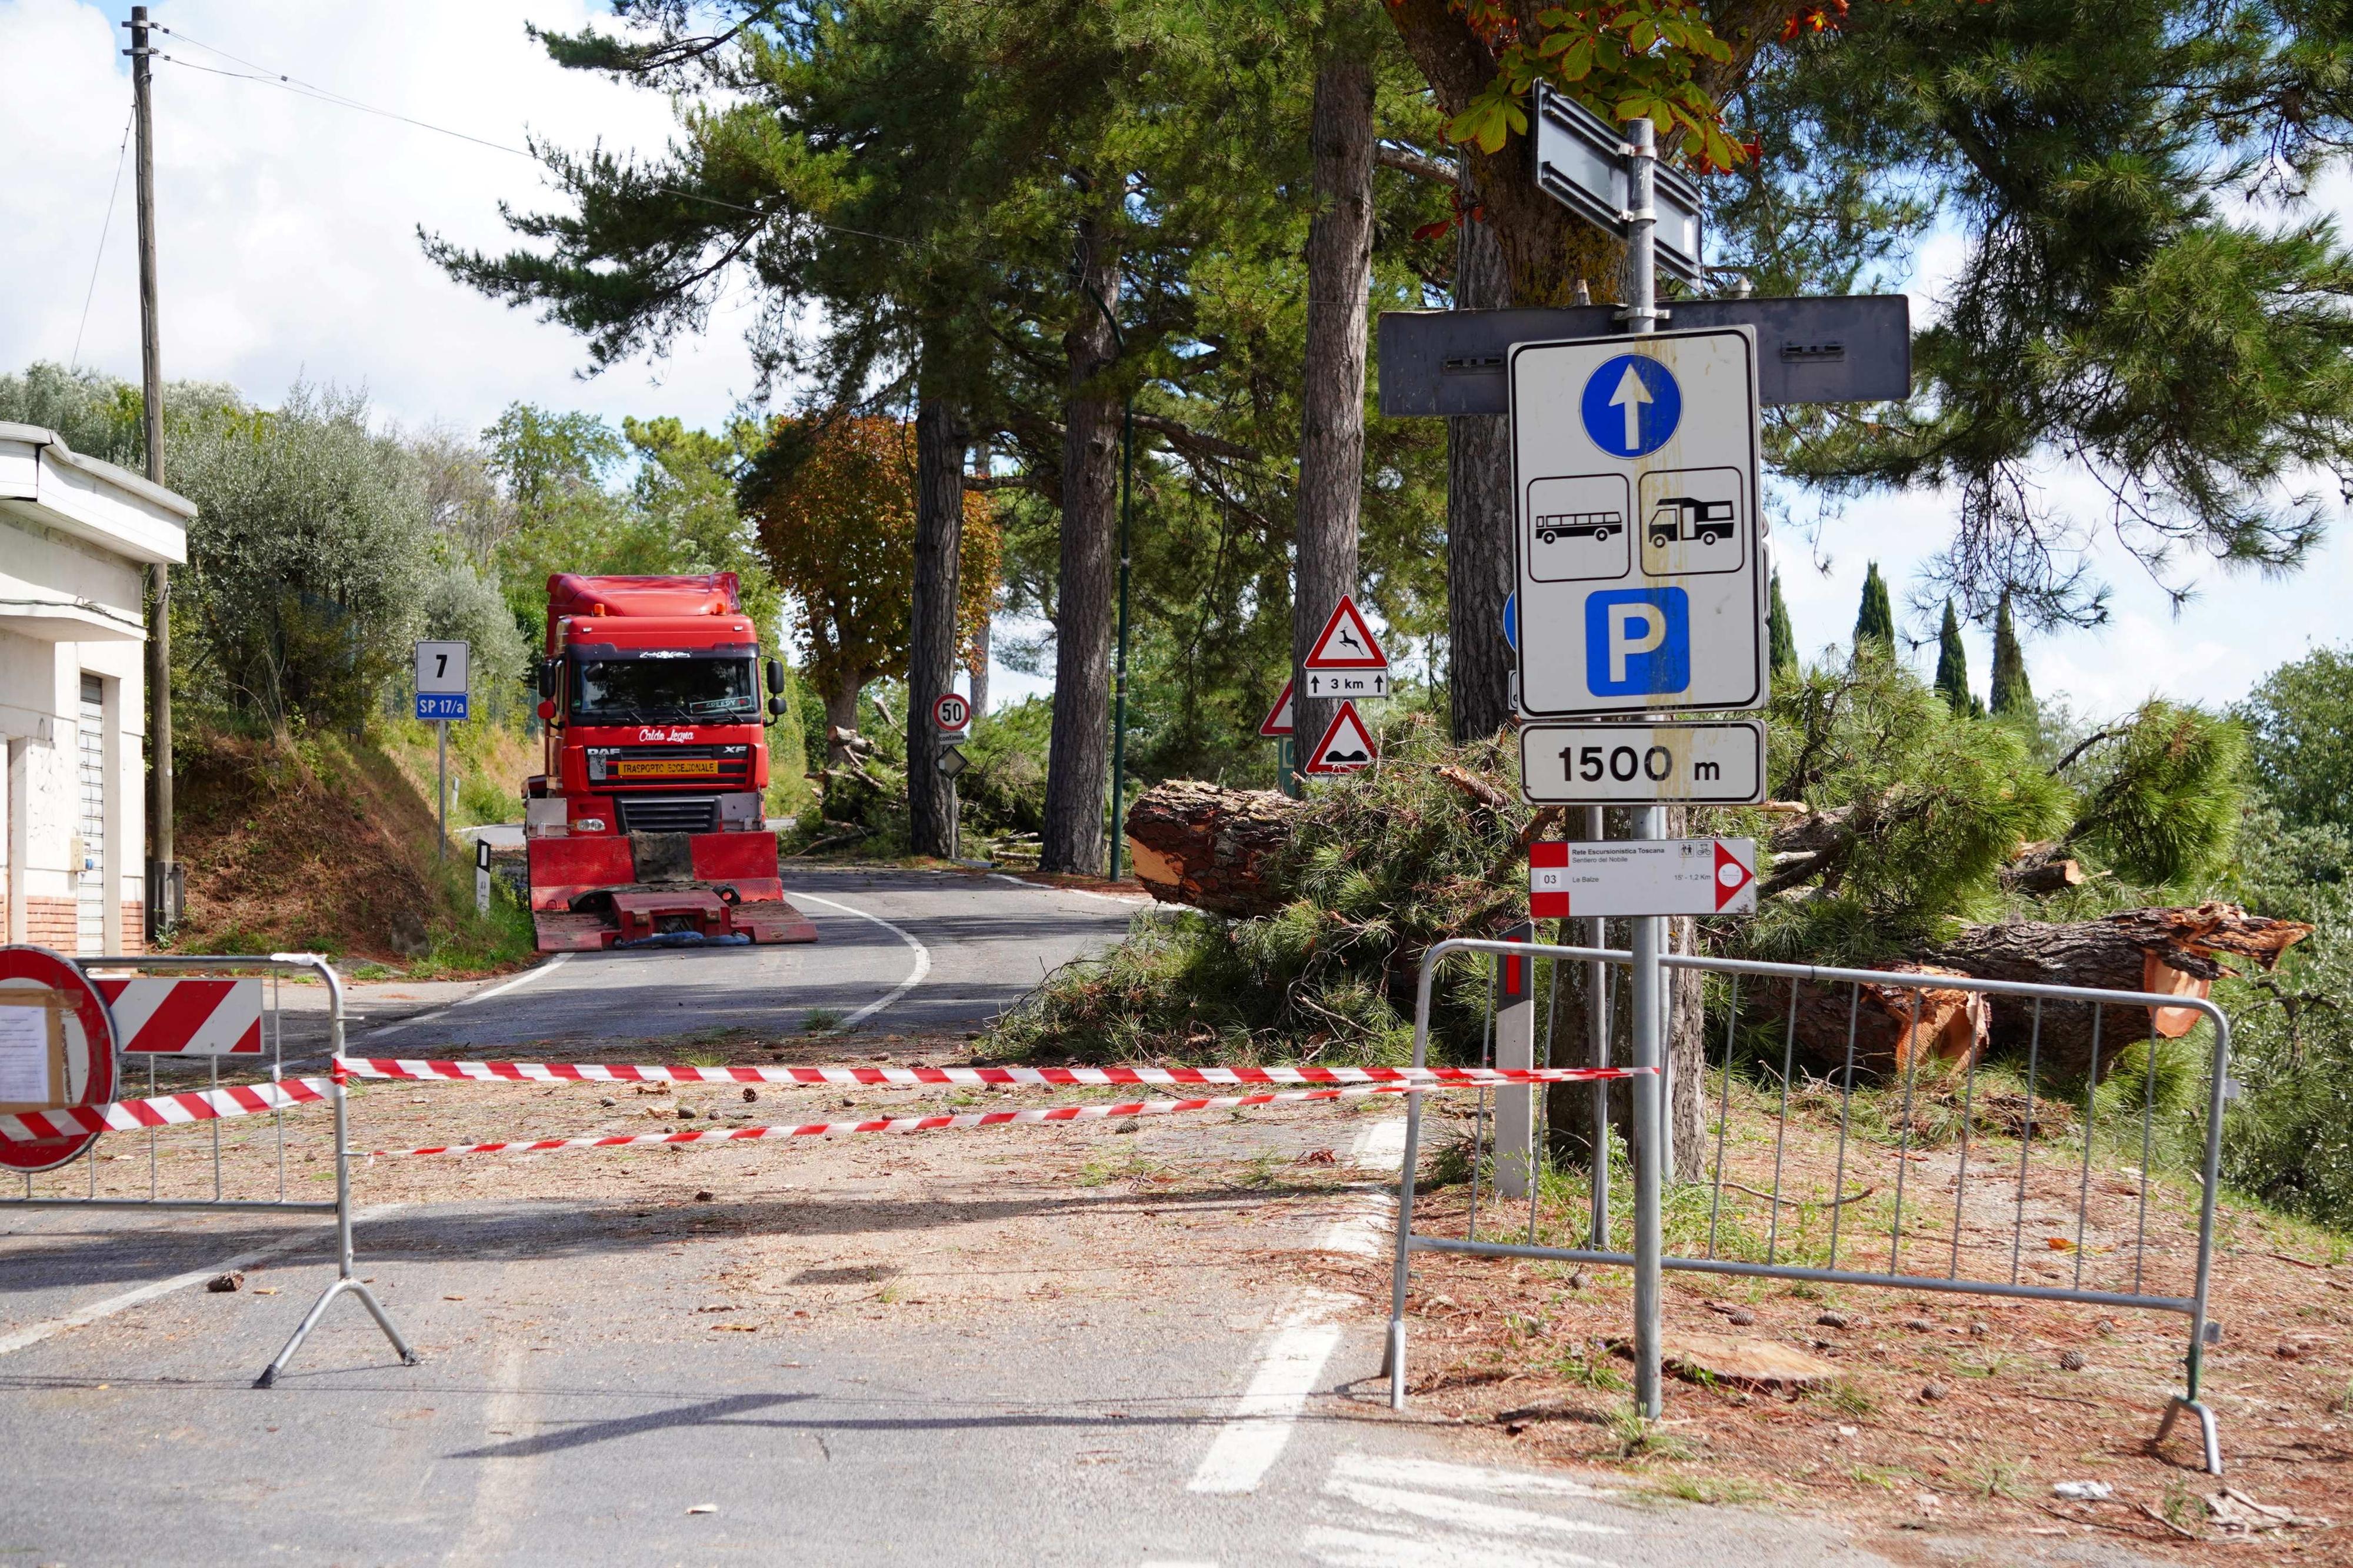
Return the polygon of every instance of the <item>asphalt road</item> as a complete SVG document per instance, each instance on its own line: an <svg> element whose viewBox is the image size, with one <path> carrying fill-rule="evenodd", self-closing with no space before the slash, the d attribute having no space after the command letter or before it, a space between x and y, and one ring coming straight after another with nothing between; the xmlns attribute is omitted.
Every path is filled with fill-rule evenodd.
<svg viewBox="0 0 2353 1568"><path fill-rule="evenodd" d="M976 1183L909 1195L882 1139L805 1144L782 1194L655 1206L593 1185L562 1199L422 1202L363 1217L361 1263L427 1361L403 1369L354 1303L341 1302L278 1388L248 1386L331 1273L322 1223L282 1216L0 1211L0 1436L11 1461L0 1552L24 1563L624 1562L1470 1564L1876 1563L1809 1523L1624 1495L1616 1481L1497 1467L1440 1417L1385 1411L1374 1300L1268 1279L1241 1247L1376 1251L1398 1122L1361 1117L1349 1152L1363 1184L1304 1233L1255 1225L1255 1192L1210 1192L1171 1216L1108 1187ZM1033 986L1039 971L1116 938L1133 911L1108 900L997 881L850 871L794 878L825 940L807 948L640 953L575 960L375 1027L355 1042L376 1055L551 1041L580 1051L711 1026L793 1029L817 1007L909 1034L976 1024ZM1128 1142L1156 1155L1293 1159L1330 1124L1170 1120ZM1147 1278L1081 1283L1103 1258L1018 1249L1003 1237L1154 1223L1171 1239ZM784 1237L805 1252L761 1294L772 1311L758 1331L720 1332L756 1253ZM921 1309L984 1276L1044 1279L987 1308ZM1018 1162L1057 1131L1020 1129L988 1155ZM231 1263L250 1270L247 1290L215 1295L198 1282ZM845 1299L841 1278L886 1283Z"/></svg>

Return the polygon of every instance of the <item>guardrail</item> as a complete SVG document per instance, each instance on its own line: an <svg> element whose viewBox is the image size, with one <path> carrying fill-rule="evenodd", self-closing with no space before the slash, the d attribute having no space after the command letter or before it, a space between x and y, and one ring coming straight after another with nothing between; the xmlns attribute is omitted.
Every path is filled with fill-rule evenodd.
<svg viewBox="0 0 2353 1568"><path fill-rule="evenodd" d="M1423 1235L1413 1229L1423 1096L1409 1103L1387 1355L1392 1407L1406 1401L1405 1307L1413 1250L1630 1267L1637 1274L1635 1342L1655 1355L1659 1336L1657 1280L1660 1268L1832 1284L2091 1304L2178 1314L2189 1319L2185 1391L2170 1399L2157 1437L2162 1443L2185 1413L2198 1420L2207 1470L2221 1474L2219 1436L2212 1411L2200 1400L2203 1348L2211 1342L2209 1307L2223 1109L2229 1090L2230 1022L2211 1001L2187 996L1684 955L1661 955L1662 966L1728 977L1704 1243L1682 1254L1667 1251L1655 1186L1633 1201L1631 1250L1611 1248L1606 1109L1597 1102L1588 1185L1593 1216L1580 1246L1541 1245L1538 1239L1541 1180L1529 1183L1528 1243L1478 1239L1479 1182L1490 1125L1483 1089L1472 1133L1472 1207L1462 1237ZM1922 1205L1912 1168L1942 1158L1915 1144L1923 996L1929 992L1959 992L2031 1003L2017 1160L1989 1174L1969 1166L1984 1052L1972 1050L1960 1073L1950 1225L1942 1273L1905 1269L1905 1224L1908 1185L1917 1230ZM2148 1231L2161 1053L2156 1041L2157 1008L2187 1011L2211 1026L2203 1097L2195 1257L2187 1271ZM2135 1131L2126 1093L2100 1091L2105 1016L2114 1008L2151 1009L2137 1105L2138 1153L2128 1241L2119 1228L2107 1267L2086 1273L2094 1219L2092 1171L2103 1118ZM1729 1180L1726 1136L1739 1042L1739 985L1758 981L1787 992L1777 1065L1769 1047L1757 1053L1763 1089L1773 1100L1769 1187ZM1866 987L1910 995L1906 1045L1885 1085L1902 1096L1893 1150L1865 1142L1853 1125L1858 1080L1870 1068L1856 1061L1856 1023ZM1551 962L1556 994L1562 964L1583 963L1605 986L1613 970L1631 971L1632 953L1597 948L1451 938L1425 952L1419 978L1413 1063L1427 1061L1434 981L1445 962L1463 953ZM2052 1207L2052 1165L2034 1166L2039 1131L2046 1151L2061 1142L2061 1109L2071 1120L2081 1107L2080 1148L2057 1173L2073 1190L2072 1237L2059 1237L2073 1270L2059 1285L2028 1279L2028 1209ZM1837 1103L1835 1133L1806 1125L1805 1139L1834 1138L1830 1202L1784 1196L1794 1097ZM1798 1016L1801 987L1844 988L1847 1012L1844 1057L1830 1077L1799 1082ZM2044 1056L2045 1019L2065 1007L2088 1007L2090 1052L2079 1100L2037 1098L2037 1080L2056 1077ZM1847 1173L1890 1152L1894 1159L1892 1212L1884 1227L1884 1268L1861 1265L1881 1248L1876 1224L1859 1240L1844 1212L1877 1191L1847 1192ZM1974 1178L1982 1211L2009 1204L2008 1245L1966 1242ZM1667 1127L1665 1102L1636 1099L1637 1131ZM1636 1098L1662 1095L1662 1077L1641 1076L1629 1086ZM1827 1207L1826 1236L1819 1260L1799 1262L1819 1245L1810 1233ZM1760 1226L1747 1227L1741 1215L1752 1201L1766 1207ZM1606 1065L1607 1028L1596 1032L1596 1066ZM1795 1208L1801 1224L1785 1232L1783 1211ZM2132 1048L2111 1038L2109 1061ZM1487 1031L1493 1036L1493 987L1490 984Z"/></svg>
<svg viewBox="0 0 2353 1568"><path fill-rule="evenodd" d="M192 1116L160 1118L151 1110L138 1117L146 1129L147 1191L144 1196L100 1194L96 1152L103 1137L79 1156L87 1170L87 1191L79 1195L37 1192L34 1173L25 1174L23 1194L0 1197L0 1208L178 1211L330 1215L334 1218L338 1271L277 1356L257 1377L255 1387L271 1386L338 1296L352 1293L366 1309L406 1365L420 1360L396 1329L379 1301L354 1272L345 1074L338 1068L326 1083L332 1117L333 1200L303 1200L288 1196L284 1106L291 1097L280 1092L267 1093L275 1158L275 1196L230 1197L223 1173L220 1110L207 1110L206 1102L236 1098L240 1086L221 1084L220 1055L207 1056L207 1088L185 1097L196 1104ZM280 975L311 973L328 988L331 1058L342 1055L345 1021L343 984L327 959L305 952L262 956L99 956L71 961L92 981L121 975L183 975L262 971L269 978L260 1027L269 1074L264 1084L242 1087L274 1089L285 1080ZM160 1128L189 1124L210 1121L211 1196L164 1196L161 1178ZM161 1092L158 1064L167 1054L147 1053L149 1100L132 1104L164 1106L173 1098Z"/></svg>

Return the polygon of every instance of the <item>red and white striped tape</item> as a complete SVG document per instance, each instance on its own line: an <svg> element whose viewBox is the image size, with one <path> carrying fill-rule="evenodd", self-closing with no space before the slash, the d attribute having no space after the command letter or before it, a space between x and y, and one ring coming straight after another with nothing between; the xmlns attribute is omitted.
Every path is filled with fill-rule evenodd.
<svg viewBox="0 0 2353 1568"><path fill-rule="evenodd" d="M93 983L109 1005L124 1052L216 1056L261 1053L262 984L259 978L139 977L125 979L97 979Z"/></svg>
<svg viewBox="0 0 2353 1568"><path fill-rule="evenodd" d="M1135 1117L1420 1092L1438 1086L1430 1084L1382 1084L1181 1100L1147 1100L1116 1104L1074 1105L984 1112L883 1118L862 1121L688 1131L663 1134L616 1135L376 1151L371 1157L401 1158L447 1154L521 1153L581 1148L616 1148L873 1132L905 1133L931 1131Z"/></svg>
<svg viewBox="0 0 2353 1568"><path fill-rule="evenodd" d="M722 1066L542 1063L336 1058L336 1065L356 1078L426 1080L735 1083L907 1087L922 1085L1093 1087L1150 1085L1304 1085L1484 1086L1597 1081L1630 1077L1650 1069L1572 1068L1512 1068L1440 1067L1243 1067L1172 1068L1121 1067L1024 1068L1016 1067Z"/></svg>
<svg viewBox="0 0 2353 1568"><path fill-rule="evenodd" d="M171 1126L260 1113L327 1100L329 1080L322 1079L299 1079L102 1104L73 1106L0 1116L0 1141L26 1142L54 1142L102 1131Z"/></svg>

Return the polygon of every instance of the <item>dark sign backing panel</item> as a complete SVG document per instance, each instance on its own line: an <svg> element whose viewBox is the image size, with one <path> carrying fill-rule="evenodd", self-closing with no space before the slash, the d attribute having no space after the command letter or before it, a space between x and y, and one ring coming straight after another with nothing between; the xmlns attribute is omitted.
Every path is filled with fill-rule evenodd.
<svg viewBox="0 0 2353 1568"><path fill-rule="evenodd" d="M1909 300L1903 295L1879 296L1681 300L1664 306L1670 331L1750 325L1757 335L1757 392L1763 405L1900 401L1911 395ZM1615 305L1550 309L1382 312L1378 321L1379 411L1390 416L1502 416L1510 410L1504 360L1514 342L1608 336L1619 330Z"/></svg>

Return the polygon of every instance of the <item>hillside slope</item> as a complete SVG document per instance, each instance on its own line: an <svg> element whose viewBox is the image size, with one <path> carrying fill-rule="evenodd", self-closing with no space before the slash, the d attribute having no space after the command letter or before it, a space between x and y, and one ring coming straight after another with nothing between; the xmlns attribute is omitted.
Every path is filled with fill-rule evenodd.
<svg viewBox="0 0 2353 1568"><path fill-rule="evenodd" d="M186 919L174 947L186 952L304 950L390 963L418 972L478 972L527 958L532 947L526 914L501 895L485 918L471 909L470 864L435 862L432 804L388 754L370 742L322 734L288 742L195 729L183 733L177 757L178 858L186 868Z"/></svg>

